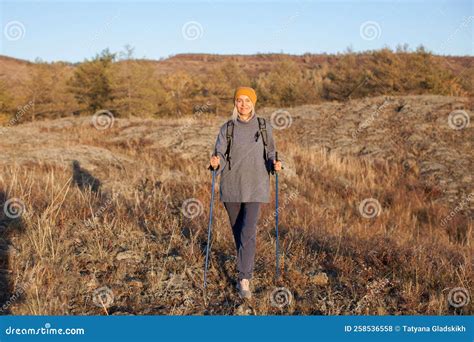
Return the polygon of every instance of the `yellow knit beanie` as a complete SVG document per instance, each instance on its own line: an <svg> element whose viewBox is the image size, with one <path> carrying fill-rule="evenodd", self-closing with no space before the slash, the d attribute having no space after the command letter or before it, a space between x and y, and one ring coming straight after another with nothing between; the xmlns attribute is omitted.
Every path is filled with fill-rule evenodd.
<svg viewBox="0 0 474 342"><path fill-rule="evenodd" d="M249 87L239 87L235 90L234 97L234 101L236 100L238 96L243 95L245 95L249 97L255 107L255 105L257 100L257 96L255 91L253 88Z"/></svg>

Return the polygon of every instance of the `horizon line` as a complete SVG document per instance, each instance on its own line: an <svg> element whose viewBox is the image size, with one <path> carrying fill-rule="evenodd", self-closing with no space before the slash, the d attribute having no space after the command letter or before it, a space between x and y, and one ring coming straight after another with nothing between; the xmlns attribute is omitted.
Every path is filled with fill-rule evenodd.
<svg viewBox="0 0 474 342"><path fill-rule="evenodd" d="M416 49L422 45L426 52L434 56L443 57L466 58L474 58L474 55L462 55L440 54L436 53L425 46L421 44L414 49L410 49L406 51L397 51L389 47L383 47L376 49L371 49L355 51L348 51L347 49L341 52L310 52L300 53L278 52L266 52L244 53L237 53L233 54L225 53L199 52L182 52L161 57L156 58L143 56L144 57L133 57L129 60L155 61L159 62L165 60L178 56L191 55L203 55L226 57L238 56L245 57L264 55L279 55L301 57L308 55L319 56L336 56L345 55L350 53L355 54L366 54L387 49L394 53L417 53ZM36 63L46 63L50 64L55 63L80 64L91 60L98 56L102 52L108 50L114 54L118 54L121 50L115 52L110 50L111 49L107 47L98 52L93 56L84 58L80 61L56 60L45 60L38 56L34 60L21 58L0 53L0 57L12 59L23 62L35 64Z"/></svg>

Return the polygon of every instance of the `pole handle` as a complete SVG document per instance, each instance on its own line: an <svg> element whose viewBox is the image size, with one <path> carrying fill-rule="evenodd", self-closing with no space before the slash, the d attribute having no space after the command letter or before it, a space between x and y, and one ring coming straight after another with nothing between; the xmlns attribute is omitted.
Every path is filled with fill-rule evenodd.
<svg viewBox="0 0 474 342"><path fill-rule="evenodd" d="M278 155L278 151L276 151L275 154L275 161L279 161ZM281 168L282 169L284 169L283 165Z"/></svg>
<svg viewBox="0 0 474 342"><path fill-rule="evenodd" d="M219 166L215 169L210 165L209 164L208 168L210 171L214 171L218 169L219 167ZM212 156L216 156L218 155L217 153L217 149L215 149L213 154L212 155Z"/></svg>

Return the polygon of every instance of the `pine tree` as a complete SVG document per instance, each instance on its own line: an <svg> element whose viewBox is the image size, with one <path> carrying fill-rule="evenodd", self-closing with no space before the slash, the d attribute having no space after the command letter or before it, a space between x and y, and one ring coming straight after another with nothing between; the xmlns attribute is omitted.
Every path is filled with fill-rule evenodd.
<svg viewBox="0 0 474 342"><path fill-rule="evenodd" d="M28 80L25 85L26 86L25 97L21 100L25 103L31 103L31 108L22 115L21 121L35 121L38 116L46 117L51 112L54 99L52 92L53 84L54 84L53 75L51 68L48 63L36 58L34 68Z"/></svg>
<svg viewBox="0 0 474 342"><path fill-rule="evenodd" d="M87 60L78 66L72 78L69 83L70 90L74 95L79 104L85 105L87 110L94 112L101 109L105 109L111 102L113 98L110 82L110 72L111 66L117 56L106 49L90 61Z"/></svg>

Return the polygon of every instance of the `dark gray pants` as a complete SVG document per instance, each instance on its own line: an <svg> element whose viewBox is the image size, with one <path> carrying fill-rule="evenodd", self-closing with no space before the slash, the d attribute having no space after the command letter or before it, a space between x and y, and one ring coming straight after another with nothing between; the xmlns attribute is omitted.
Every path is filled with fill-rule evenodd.
<svg viewBox="0 0 474 342"><path fill-rule="evenodd" d="M237 261L238 279L251 279L253 274L256 245L256 227L260 212L260 207L261 203L257 202L246 202L242 203L238 202L224 202L224 205L227 211L232 229L237 252Z"/></svg>

